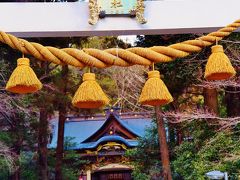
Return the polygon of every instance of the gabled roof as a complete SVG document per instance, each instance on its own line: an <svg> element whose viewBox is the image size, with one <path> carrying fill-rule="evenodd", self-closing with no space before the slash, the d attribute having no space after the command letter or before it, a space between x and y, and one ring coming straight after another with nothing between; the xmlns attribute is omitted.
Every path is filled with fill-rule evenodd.
<svg viewBox="0 0 240 180"><path fill-rule="evenodd" d="M118 115L111 113L110 113L107 118L103 125L95 132L92 135L82 142L82 143L93 142L97 140L103 136L107 133L108 133L110 127L113 126L117 126L116 128L120 131L125 135L127 139L136 139L136 138L141 136L139 135L130 129L126 124L122 123Z"/></svg>
<svg viewBox="0 0 240 180"><path fill-rule="evenodd" d="M76 144L77 145L73 148L76 149L85 149L90 148L94 146L100 142L102 143L106 138L102 138L102 140L100 136L95 142L88 142L86 140L88 139L98 132L99 129L103 127L107 120L106 118L102 116L103 117L99 117L96 119L87 119L89 120L80 119L77 117L71 117L70 120L66 121L65 123L65 127L64 138L69 137L73 138L71 142ZM140 117L133 116L129 117L122 116L118 117L116 117L116 119L121 125L123 127L138 137L143 137L145 134L145 129L151 125L151 119L142 116ZM57 118L50 120L50 123L52 127L52 139L50 144L48 144L48 148L56 148L57 144L58 122L58 118ZM137 140L125 139L128 143L129 146L136 146L137 144ZM119 138L115 136L113 136L115 140L119 140ZM84 143L85 141L88 143Z"/></svg>

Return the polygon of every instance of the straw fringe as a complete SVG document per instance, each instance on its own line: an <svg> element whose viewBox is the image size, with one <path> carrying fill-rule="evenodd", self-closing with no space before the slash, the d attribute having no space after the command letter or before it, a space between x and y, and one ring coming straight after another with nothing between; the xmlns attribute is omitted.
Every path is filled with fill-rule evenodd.
<svg viewBox="0 0 240 180"><path fill-rule="evenodd" d="M29 64L29 59L27 58L20 58L17 60L18 64L18 65L13 72L10 77L9 81L7 82L6 89L8 91L15 93L23 94L36 92L42 88L42 84L38 79L36 75L32 69Z"/></svg>
<svg viewBox="0 0 240 180"><path fill-rule="evenodd" d="M162 80L160 79L160 75L159 71L151 71L149 72L148 73L148 79L145 84L142 90L142 92L139 99L139 103L146 105L156 106L163 105L167 104L173 101L173 99L166 86Z"/></svg>
<svg viewBox="0 0 240 180"><path fill-rule="evenodd" d="M205 73L204 77L208 80L225 80L235 76L236 72L231 63L228 57L224 54L223 47L220 45L216 45L212 47L212 53L210 56L206 65Z"/></svg>
<svg viewBox="0 0 240 180"><path fill-rule="evenodd" d="M72 101L73 106L80 108L99 108L108 104L109 103L109 99L108 98L105 94L100 86L96 81L95 78L95 74L91 73L85 73L83 77L83 81L85 81L80 85L73 98Z"/></svg>

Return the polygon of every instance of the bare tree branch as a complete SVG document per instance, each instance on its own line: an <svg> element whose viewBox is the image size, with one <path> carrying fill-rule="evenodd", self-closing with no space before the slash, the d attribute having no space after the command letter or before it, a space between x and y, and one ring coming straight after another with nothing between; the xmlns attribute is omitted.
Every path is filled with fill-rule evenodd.
<svg viewBox="0 0 240 180"><path fill-rule="evenodd" d="M3 158L5 162L7 167L8 167L9 172L13 172L15 169L15 156L11 151L5 144L0 141L0 158Z"/></svg>

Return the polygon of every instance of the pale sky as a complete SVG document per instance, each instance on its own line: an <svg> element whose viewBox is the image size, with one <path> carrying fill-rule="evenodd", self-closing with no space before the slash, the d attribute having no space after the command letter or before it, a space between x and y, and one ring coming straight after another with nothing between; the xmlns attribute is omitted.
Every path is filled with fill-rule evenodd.
<svg viewBox="0 0 240 180"><path fill-rule="evenodd" d="M119 36L117 37L127 43L129 43L133 45L134 45L136 39L136 35L126 35L122 36Z"/></svg>

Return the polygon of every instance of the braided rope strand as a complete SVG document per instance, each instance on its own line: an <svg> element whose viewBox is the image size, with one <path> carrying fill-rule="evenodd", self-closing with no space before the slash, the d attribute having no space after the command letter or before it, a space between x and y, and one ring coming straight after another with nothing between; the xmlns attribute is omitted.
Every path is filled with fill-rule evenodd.
<svg viewBox="0 0 240 180"><path fill-rule="evenodd" d="M192 53L201 51L204 47L209 46L227 36L240 27L240 19L225 27L215 32L209 33L208 35L200 37L194 40L189 40L179 43L173 44L169 46L156 46L148 48L143 48L137 47L125 49L114 48L103 50L88 48L82 50L71 48L58 49L58 48L48 46L44 46L38 43L28 41L14 36L1 31L0 34L0 41L8 45L12 48L20 51L25 54L29 54L40 60L52 62L56 64L66 64L74 66L80 68L87 66L100 68L104 68L112 66L120 66L125 67L133 65L150 65L153 63L164 62L168 62L172 61L177 58L182 58L187 56ZM21 44L22 42L24 45L23 47Z"/></svg>

